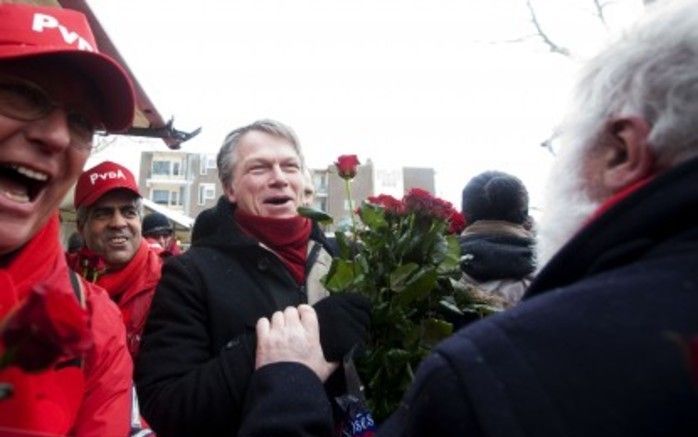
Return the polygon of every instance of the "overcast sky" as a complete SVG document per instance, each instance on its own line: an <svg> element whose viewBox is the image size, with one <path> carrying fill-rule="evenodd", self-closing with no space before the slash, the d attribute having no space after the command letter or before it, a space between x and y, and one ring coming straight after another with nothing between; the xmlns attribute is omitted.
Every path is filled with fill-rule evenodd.
<svg viewBox="0 0 698 437"><path fill-rule="evenodd" d="M216 152L227 131L261 118L275 118L296 129L310 167L326 167L340 154L355 153L363 161L370 158L377 167L421 166L435 168L437 194L459 206L461 189L469 178L485 170L498 169L520 176L529 188L533 204L540 205L543 185L553 156L539 146L559 120L579 61L554 55L536 37L514 42L534 33L524 0L197 0L89 0L90 5L164 119L174 115L178 129L188 130L203 126L202 134L182 146L186 152ZM609 34L593 15L593 0L532 0L540 15L540 20L557 42L570 47L580 60L594 51ZM618 0L605 10L610 27L618 30L641 12L641 0ZM135 149L116 144L101 156L137 163ZM151 148L166 149L156 142Z"/></svg>

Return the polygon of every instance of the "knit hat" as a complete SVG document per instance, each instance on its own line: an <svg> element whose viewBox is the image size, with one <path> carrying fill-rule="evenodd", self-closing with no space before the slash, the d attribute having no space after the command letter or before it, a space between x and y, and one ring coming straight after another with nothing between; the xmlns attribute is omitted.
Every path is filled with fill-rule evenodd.
<svg viewBox="0 0 698 437"><path fill-rule="evenodd" d="M171 233L173 230L172 226L170 222L165 215L157 212L153 212L144 217L142 224L142 236L154 236L159 235L165 233Z"/></svg>
<svg viewBox="0 0 698 437"><path fill-rule="evenodd" d="M76 209L82 206L90 206L105 194L110 191L117 189L125 189L133 192L136 196L141 197L138 188L138 186L132 173L124 167L111 161L106 161L83 172L78 179L75 190L74 205Z"/></svg>
<svg viewBox="0 0 698 437"><path fill-rule="evenodd" d="M133 121L135 102L134 92L128 73L117 63L109 57L98 52L96 43L86 17L80 12L54 7L41 7L19 4L4 4L0 5L0 60L9 60L50 57L68 63L82 73L85 78L93 82L100 97L102 113L101 120L109 131L118 131L128 128Z"/></svg>
<svg viewBox="0 0 698 437"><path fill-rule="evenodd" d="M514 176L498 171L487 171L470 180L463 190L462 195L462 212L469 224L479 220L502 220L522 225L528 216L528 193L521 180Z"/></svg>
<svg viewBox="0 0 698 437"><path fill-rule="evenodd" d="M80 233L74 231L69 237L67 243L67 253L74 253L81 249L85 245L84 240Z"/></svg>

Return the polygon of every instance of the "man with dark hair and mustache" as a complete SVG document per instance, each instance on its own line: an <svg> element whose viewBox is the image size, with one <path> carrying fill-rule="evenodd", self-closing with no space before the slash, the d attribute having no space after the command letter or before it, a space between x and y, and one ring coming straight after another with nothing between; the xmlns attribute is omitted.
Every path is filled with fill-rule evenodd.
<svg viewBox="0 0 698 437"><path fill-rule="evenodd" d="M378 436L647 436L698 436L698 386L695 347L698 331L698 0L679 2L656 2L658 11L589 62L581 78L570 115L559 131L562 140L550 184L552 192L539 229L541 238L540 271L517 306L467 326L437 346L422 363L398 410L381 426ZM248 389L248 412L238 436L332 436L328 401L318 388L327 368L317 341L317 327L311 307L292 308L257 323L257 368Z"/></svg>
<svg viewBox="0 0 698 437"><path fill-rule="evenodd" d="M141 236L142 214L142 201L135 178L127 168L113 162L106 161L82 173L76 185L74 203L77 213L77 225L86 247L78 256L72 268L107 291L112 299L120 307L126 330L129 350L134 358L138 351L141 335L157 283L160 279L162 259ZM90 264L95 259L101 259L103 266L99 267Z"/></svg>

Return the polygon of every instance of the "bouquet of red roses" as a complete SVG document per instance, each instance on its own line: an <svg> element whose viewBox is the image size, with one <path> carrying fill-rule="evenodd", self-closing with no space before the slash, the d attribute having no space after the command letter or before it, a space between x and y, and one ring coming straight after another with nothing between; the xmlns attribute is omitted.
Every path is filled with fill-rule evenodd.
<svg viewBox="0 0 698 437"><path fill-rule="evenodd" d="M369 404L377 420L381 420L394 411L410 382L418 364L434 345L452 333L456 325L470 316L479 317L494 310L485 303L476 301L459 279L462 275L459 265L460 251L457 236L465 226L465 219L451 204L420 189L411 189L401 200L385 194L369 198L356 210L360 223L354 222L353 235L347 236L340 232L336 234L340 254L334 259L324 285L332 292L356 292L367 296L373 304L371 336L364 355L357 360L359 374L366 385ZM337 164L338 173L346 182L348 194L351 199L349 182L356 173L347 162L359 164L354 155L352 160L342 155Z"/></svg>

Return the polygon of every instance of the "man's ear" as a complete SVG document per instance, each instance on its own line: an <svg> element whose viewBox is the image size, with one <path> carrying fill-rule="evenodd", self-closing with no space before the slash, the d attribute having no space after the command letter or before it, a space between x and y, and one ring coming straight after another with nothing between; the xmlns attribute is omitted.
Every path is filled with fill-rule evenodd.
<svg viewBox="0 0 698 437"><path fill-rule="evenodd" d="M637 117L628 117L612 120L608 125L602 143L605 149L603 153L603 170L602 181L606 189L611 192L616 192L646 177L653 171L654 161L654 155L649 146L648 141L650 126L644 119Z"/></svg>
<svg viewBox="0 0 698 437"><path fill-rule="evenodd" d="M235 192L231 185L233 184L229 184L229 185L224 187L224 192L228 200L232 203L236 203L236 199Z"/></svg>

